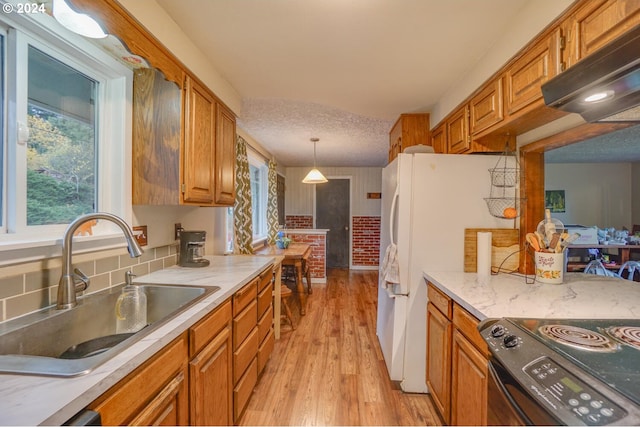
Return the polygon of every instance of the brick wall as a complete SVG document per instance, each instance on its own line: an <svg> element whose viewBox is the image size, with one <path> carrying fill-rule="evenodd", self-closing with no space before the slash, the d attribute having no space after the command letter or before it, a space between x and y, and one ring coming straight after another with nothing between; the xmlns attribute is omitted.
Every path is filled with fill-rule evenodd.
<svg viewBox="0 0 640 427"><path fill-rule="evenodd" d="M310 245L312 249L309 264L312 279L326 279L326 234L313 234L295 233L287 232L287 236L297 243L305 243Z"/></svg>
<svg viewBox="0 0 640 427"><path fill-rule="evenodd" d="M309 215L287 215L285 218L285 229L313 229L313 216Z"/></svg>
<svg viewBox="0 0 640 427"><path fill-rule="evenodd" d="M380 216L354 216L352 219L352 234L353 238L352 253L352 266L375 266L379 265L380 259Z"/></svg>

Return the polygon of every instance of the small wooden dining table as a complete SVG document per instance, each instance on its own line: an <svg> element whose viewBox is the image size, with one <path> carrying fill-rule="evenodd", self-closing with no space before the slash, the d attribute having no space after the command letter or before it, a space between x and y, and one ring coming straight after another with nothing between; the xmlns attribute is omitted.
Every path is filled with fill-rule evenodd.
<svg viewBox="0 0 640 427"><path fill-rule="evenodd" d="M312 247L308 244L300 243L290 243L288 247L284 249L277 248L275 245L269 245L262 249L256 251L255 255L283 256L282 265L294 266L296 273L296 281L298 297L300 302L300 315L306 315L306 297L302 281L304 263L308 262L311 252ZM307 283L309 290L311 290L310 283ZM308 275L306 280L309 280Z"/></svg>

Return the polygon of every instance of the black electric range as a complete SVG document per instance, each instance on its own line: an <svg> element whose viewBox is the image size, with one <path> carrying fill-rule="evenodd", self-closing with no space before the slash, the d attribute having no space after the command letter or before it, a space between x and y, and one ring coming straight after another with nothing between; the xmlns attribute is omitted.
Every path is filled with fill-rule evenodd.
<svg viewBox="0 0 640 427"><path fill-rule="evenodd" d="M599 320L535 319L505 318L486 320L480 324L479 329L492 354L492 363L509 377L497 381L505 383L515 381L540 410L546 411L550 418L559 424L574 425L640 425L640 320L632 319ZM509 399L514 406L528 407L513 400Z"/></svg>

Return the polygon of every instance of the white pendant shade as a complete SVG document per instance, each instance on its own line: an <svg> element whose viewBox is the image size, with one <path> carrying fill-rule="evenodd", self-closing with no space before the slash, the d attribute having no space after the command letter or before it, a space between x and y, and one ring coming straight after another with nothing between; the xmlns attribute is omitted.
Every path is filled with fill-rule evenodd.
<svg viewBox="0 0 640 427"><path fill-rule="evenodd" d="M311 140L314 144L314 166L302 181L302 183L311 184L325 183L328 182L327 178L317 169L316 164L316 142L320 139L316 138L311 138Z"/></svg>
<svg viewBox="0 0 640 427"><path fill-rule="evenodd" d="M327 178L317 169L313 168L305 177L302 181L304 183L311 184L324 183L328 182Z"/></svg>

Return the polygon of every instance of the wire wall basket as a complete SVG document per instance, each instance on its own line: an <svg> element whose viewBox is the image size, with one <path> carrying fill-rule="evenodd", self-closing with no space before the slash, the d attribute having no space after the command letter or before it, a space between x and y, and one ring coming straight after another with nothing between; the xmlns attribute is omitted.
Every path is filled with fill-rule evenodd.
<svg viewBox="0 0 640 427"><path fill-rule="evenodd" d="M519 189L518 187L520 172L519 164L515 153L509 151L508 146L499 158L494 168L489 169L491 180L491 187L490 196L485 198L490 214L495 217L506 219L513 219L520 216L522 199L519 198Z"/></svg>

